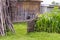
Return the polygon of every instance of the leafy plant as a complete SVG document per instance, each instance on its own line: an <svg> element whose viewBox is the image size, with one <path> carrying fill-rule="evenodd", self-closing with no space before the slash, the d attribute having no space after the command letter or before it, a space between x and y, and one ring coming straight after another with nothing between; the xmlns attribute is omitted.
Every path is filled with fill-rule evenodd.
<svg viewBox="0 0 60 40"><path fill-rule="evenodd" d="M56 32L60 33L60 11L57 6L55 7L54 8L50 13L40 14L38 20L37 18L35 30L38 31L51 32Z"/></svg>

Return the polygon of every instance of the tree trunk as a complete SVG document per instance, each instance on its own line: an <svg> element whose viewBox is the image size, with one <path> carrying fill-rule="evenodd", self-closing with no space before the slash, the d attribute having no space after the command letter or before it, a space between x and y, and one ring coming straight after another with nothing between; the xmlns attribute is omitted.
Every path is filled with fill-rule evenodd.
<svg viewBox="0 0 60 40"><path fill-rule="evenodd" d="M11 18L10 19L9 12L8 12L8 7L9 7L9 0L0 0L0 35L4 36L9 29L9 31L14 32L14 28L13 28L13 25L11 21ZM8 3L6 4L6 3ZM8 5L7 5L8 4Z"/></svg>

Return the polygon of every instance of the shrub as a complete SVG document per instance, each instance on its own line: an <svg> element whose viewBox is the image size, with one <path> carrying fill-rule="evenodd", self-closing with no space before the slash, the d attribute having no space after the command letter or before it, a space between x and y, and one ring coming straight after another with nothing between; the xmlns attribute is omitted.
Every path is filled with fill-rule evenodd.
<svg viewBox="0 0 60 40"><path fill-rule="evenodd" d="M39 17L36 22L35 29L36 31L40 31L49 32L55 32L60 33L60 11L59 8L58 10L56 6L50 13L40 14Z"/></svg>

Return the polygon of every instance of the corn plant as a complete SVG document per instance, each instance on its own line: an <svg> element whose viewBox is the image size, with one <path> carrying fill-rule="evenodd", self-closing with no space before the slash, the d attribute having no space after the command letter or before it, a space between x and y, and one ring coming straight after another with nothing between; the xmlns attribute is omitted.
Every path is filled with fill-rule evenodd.
<svg viewBox="0 0 60 40"><path fill-rule="evenodd" d="M36 22L35 30L38 31L51 32L55 32L60 33L60 9L59 11L58 7L56 7L49 13L47 13L39 15L39 17Z"/></svg>

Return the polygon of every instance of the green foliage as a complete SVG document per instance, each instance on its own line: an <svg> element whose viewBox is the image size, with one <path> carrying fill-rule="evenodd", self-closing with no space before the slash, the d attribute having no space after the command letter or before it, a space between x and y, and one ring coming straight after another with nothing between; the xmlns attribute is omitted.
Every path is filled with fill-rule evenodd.
<svg viewBox="0 0 60 40"><path fill-rule="evenodd" d="M60 34L56 33L52 33L42 32L35 32L27 33L27 24L25 23L16 23L14 24L15 34L10 33L10 32L5 36L1 37L3 36L0 36L0 40L60 40Z"/></svg>
<svg viewBox="0 0 60 40"><path fill-rule="evenodd" d="M39 19L36 21L36 25L35 30L38 31L51 32L55 32L60 33L60 11L57 6L55 7L54 8L50 13L41 14L39 15Z"/></svg>

